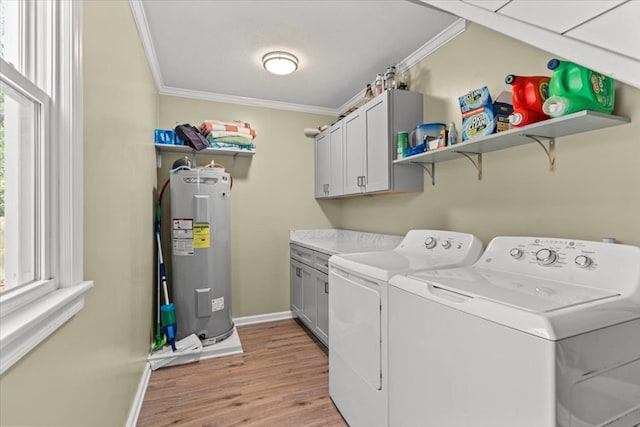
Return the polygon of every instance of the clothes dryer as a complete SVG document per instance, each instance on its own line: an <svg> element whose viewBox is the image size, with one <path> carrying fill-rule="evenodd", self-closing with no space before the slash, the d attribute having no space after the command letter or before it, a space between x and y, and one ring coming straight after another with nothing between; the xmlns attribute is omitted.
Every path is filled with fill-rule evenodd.
<svg viewBox="0 0 640 427"><path fill-rule="evenodd" d="M640 424L640 247L554 238L496 237L472 267L418 272L392 278L389 287L389 419L392 426L507 427L575 427L598 426L632 427Z"/></svg>
<svg viewBox="0 0 640 427"><path fill-rule="evenodd" d="M482 251L482 241L470 234L438 230L411 230L394 250L388 251L335 255L329 259L329 386L330 396L345 419L352 427L364 426L368 427L388 425L387 396L388 381L387 368L387 281L396 274L405 274L424 269L454 267L471 264L478 259Z"/></svg>

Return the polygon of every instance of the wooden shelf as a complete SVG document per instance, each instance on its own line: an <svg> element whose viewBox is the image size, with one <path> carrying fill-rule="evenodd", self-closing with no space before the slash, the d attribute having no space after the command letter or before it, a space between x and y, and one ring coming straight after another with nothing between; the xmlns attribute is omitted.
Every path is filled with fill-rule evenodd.
<svg viewBox="0 0 640 427"><path fill-rule="evenodd" d="M470 140L443 148L422 153L394 161L393 164L431 164L431 171L425 168L431 176L433 186L435 182L435 163L466 157L475 165L478 171L478 179L482 178L482 154L535 142L542 146L549 158L551 171L555 169L555 138L621 125L631 122L629 118L594 112L585 110L568 115L535 123L530 125ZM548 141L548 149L544 145L542 140ZM477 161L473 161L473 156L477 156Z"/></svg>

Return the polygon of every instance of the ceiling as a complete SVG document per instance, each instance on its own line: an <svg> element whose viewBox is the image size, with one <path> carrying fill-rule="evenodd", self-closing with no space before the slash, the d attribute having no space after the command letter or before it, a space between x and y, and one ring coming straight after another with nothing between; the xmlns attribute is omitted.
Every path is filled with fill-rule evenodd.
<svg viewBox="0 0 640 427"><path fill-rule="evenodd" d="M465 21L416 1L403 0L389 1L342 0L250 1L129 0L159 93L297 111L337 115L349 108L363 97L365 85L374 80L377 73L383 73L390 64L398 64L400 70L408 68L467 28ZM261 60L264 53L281 49L294 54L299 60L298 71L288 76L273 76L262 67Z"/></svg>

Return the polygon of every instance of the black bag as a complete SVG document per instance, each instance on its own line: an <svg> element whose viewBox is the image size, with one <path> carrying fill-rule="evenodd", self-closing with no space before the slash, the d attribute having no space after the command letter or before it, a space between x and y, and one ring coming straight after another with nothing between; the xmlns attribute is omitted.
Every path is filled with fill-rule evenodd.
<svg viewBox="0 0 640 427"><path fill-rule="evenodd" d="M188 124L185 124L176 126L175 131L176 135L187 145L198 151L202 150L208 147L208 141L205 136L201 134L197 128Z"/></svg>

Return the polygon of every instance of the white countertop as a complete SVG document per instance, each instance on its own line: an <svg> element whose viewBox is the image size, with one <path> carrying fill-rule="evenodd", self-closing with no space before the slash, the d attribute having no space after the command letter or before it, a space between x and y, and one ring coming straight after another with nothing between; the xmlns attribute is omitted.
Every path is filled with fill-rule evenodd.
<svg viewBox="0 0 640 427"><path fill-rule="evenodd" d="M317 251L332 255L337 254L361 252L376 251L384 251L393 249L401 242L404 236L363 232L340 229L316 229L312 230L290 230L290 242Z"/></svg>

